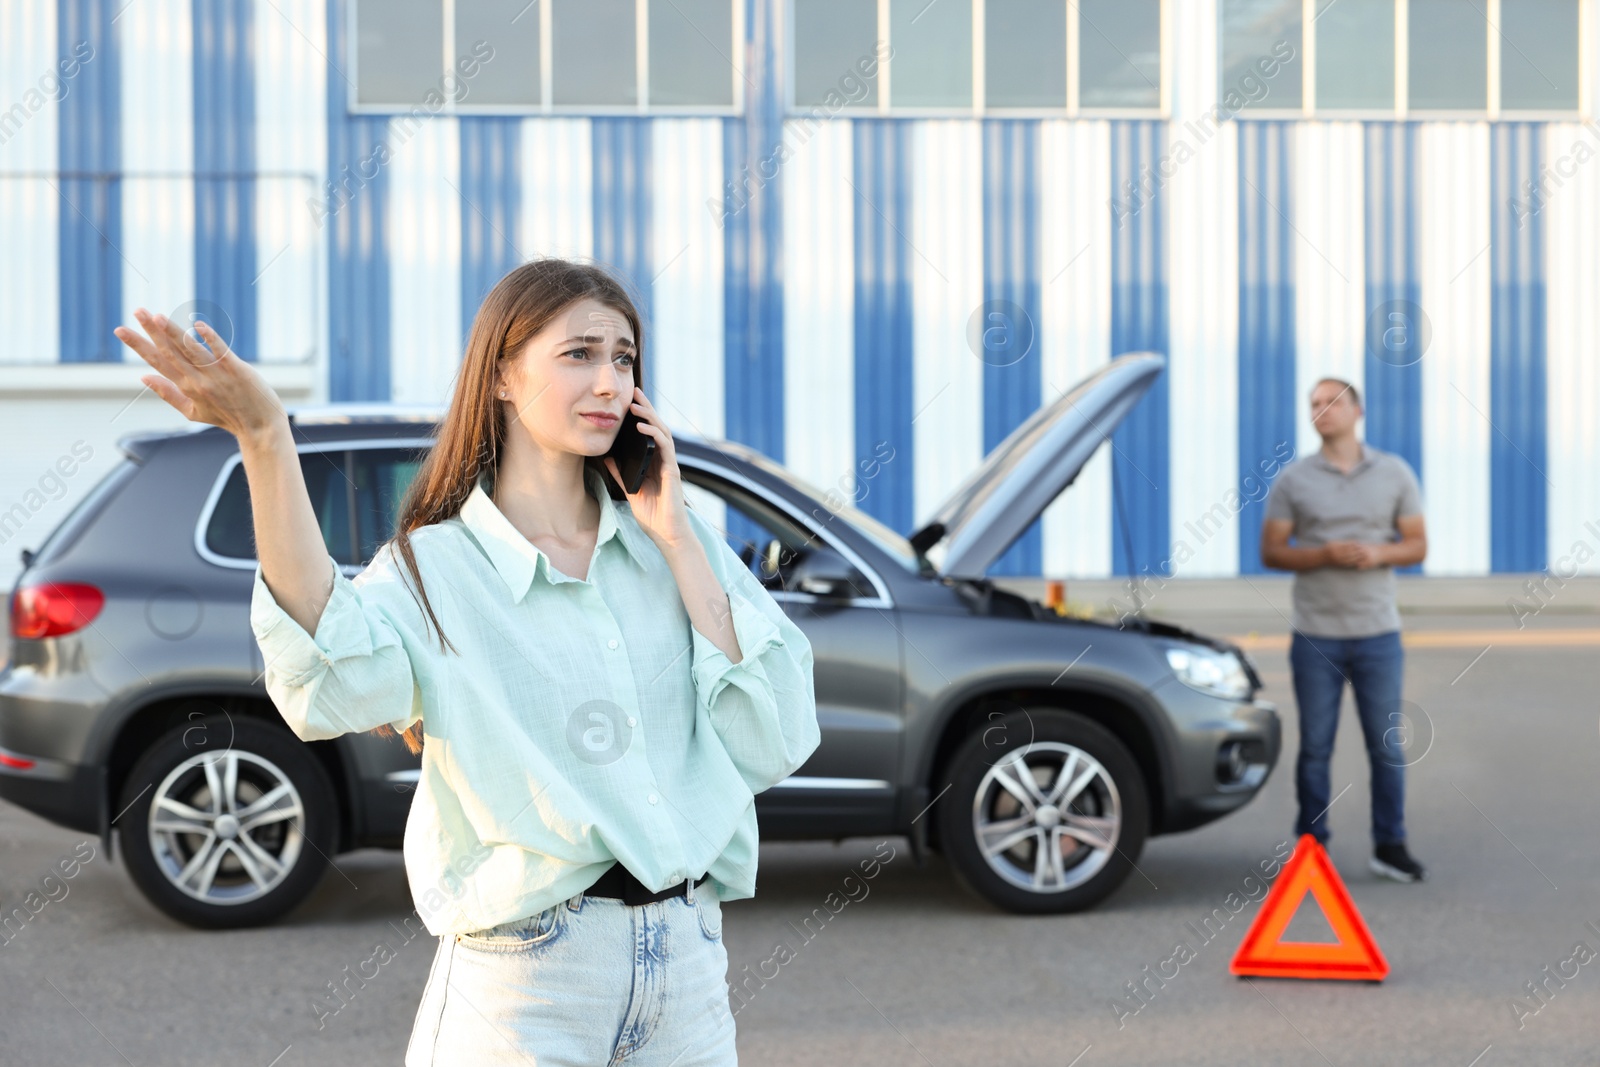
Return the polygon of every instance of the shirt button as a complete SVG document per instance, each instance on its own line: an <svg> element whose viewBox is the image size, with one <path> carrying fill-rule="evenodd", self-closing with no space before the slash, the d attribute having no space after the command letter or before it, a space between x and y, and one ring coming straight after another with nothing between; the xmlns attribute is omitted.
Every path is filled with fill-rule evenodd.
<svg viewBox="0 0 1600 1067"><path fill-rule="evenodd" d="M650 793L647 799L649 803L653 805L657 803L658 799L657 793Z"/></svg>
<svg viewBox="0 0 1600 1067"><path fill-rule="evenodd" d="M615 638L608 641L608 648L612 649L616 649L618 646L618 642Z"/></svg>
<svg viewBox="0 0 1600 1067"><path fill-rule="evenodd" d="M634 716L629 716L626 720L627 725L630 727L634 727L636 724L636 720Z"/></svg>

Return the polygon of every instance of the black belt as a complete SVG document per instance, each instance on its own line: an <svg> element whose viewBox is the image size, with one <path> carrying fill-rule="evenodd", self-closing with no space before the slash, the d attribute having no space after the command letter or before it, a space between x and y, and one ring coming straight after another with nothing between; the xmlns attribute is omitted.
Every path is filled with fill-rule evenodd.
<svg viewBox="0 0 1600 1067"><path fill-rule="evenodd" d="M657 902L685 894L687 885L685 880L658 892L649 891L621 862L616 862L592 885L584 891L584 895L609 897L620 899L627 905L636 906ZM708 878L708 873L695 882L696 888Z"/></svg>

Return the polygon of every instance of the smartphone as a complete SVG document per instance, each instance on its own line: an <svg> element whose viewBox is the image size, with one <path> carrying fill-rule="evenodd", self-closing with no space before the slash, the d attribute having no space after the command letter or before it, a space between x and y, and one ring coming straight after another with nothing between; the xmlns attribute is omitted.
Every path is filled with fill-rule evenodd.
<svg viewBox="0 0 1600 1067"><path fill-rule="evenodd" d="M640 419L630 411L624 418L611 448L606 454L614 459L622 480L622 485L626 493L633 494L639 490L657 451L656 439L642 433L638 428Z"/></svg>

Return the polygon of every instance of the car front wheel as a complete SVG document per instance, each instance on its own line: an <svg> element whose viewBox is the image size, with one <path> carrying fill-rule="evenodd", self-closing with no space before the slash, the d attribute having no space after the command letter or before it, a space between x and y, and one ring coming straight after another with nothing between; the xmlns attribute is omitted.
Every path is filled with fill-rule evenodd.
<svg viewBox="0 0 1600 1067"><path fill-rule="evenodd" d="M337 803L327 774L305 745L282 730L247 719L216 716L175 729L156 742L137 762L123 787L118 824L125 863L136 885L160 910L191 926L211 929L256 926L274 921L306 898L324 874L335 846Z"/></svg>
<svg viewBox="0 0 1600 1067"><path fill-rule="evenodd" d="M1073 912L1093 906L1120 885L1136 864L1148 831L1148 800L1143 777L1127 748L1112 733L1081 715L1052 708L1031 708L1002 715L964 740L950 763L951 786L938 806L940 840L959 880L975 894L1011 912L1037 914Z"/></svg>

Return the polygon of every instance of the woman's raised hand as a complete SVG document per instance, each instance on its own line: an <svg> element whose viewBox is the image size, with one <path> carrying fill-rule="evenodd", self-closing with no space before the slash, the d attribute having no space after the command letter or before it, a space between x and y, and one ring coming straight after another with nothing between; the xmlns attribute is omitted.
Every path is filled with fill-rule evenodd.
<svg viewBox="0 0 1600 1067"><path fill-rule="evenodd" d="M286 408L255 367L232 352L208 324L196 323L196 330L206 344L197 343L169 318L138 308L134 315L147 337L124 325L112 332L159 373L141 376L141 381L189 420L218 426L241 438L258 435L275 429L287 417Z"/></svg>

